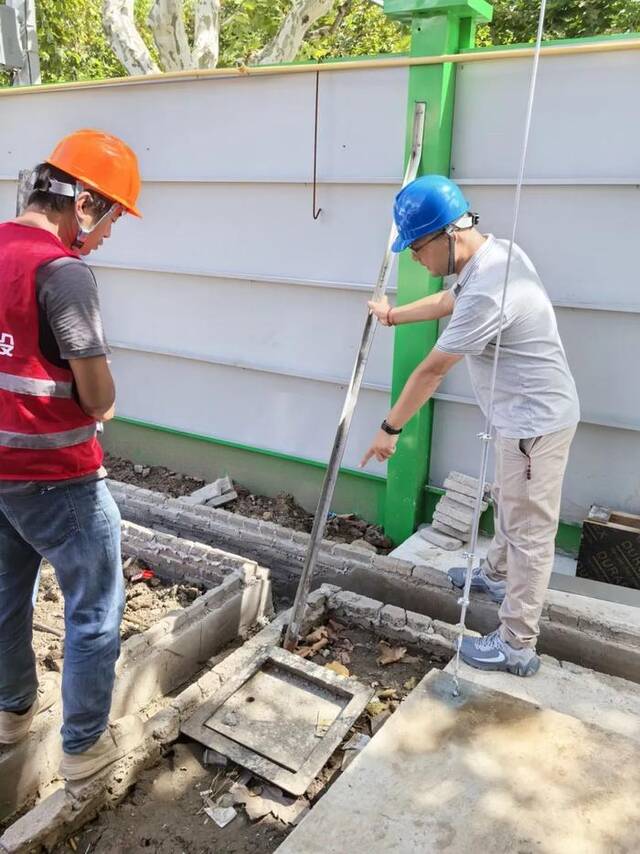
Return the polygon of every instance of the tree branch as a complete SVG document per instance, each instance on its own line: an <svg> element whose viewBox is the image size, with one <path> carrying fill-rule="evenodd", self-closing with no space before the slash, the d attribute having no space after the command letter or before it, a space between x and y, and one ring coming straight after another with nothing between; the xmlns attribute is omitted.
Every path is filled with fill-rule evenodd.
<svg viewBox="0 0 640 854"><path fill-rule="evenodd" d="M219 57L219 41L221 0L196 0L195 11L195 28L194 47L192 53L192 66L202 68L213 68L217 66Z"/></svg>
<svg viewBox="0 0 640 854"><path fill-rule="evenodd" d="M20 36L24 53L24 64L14 75L13 86L41 84L41 77L36 22L36 0L29 0L28 4L26 0L6 0L6 5L15 9L17 14Z"/></svg>
<svg viewBox="0 0 640 854"><path fill-rule="evenodd" d="M347 15L351 10L353 4L353 0L346 0L340 5L334 21L330 28L330 34L335 35L339 29Z"/></svg>
<svg viewBox="0 0 640 854"><path fill-rule="evenodd" d="M161 64L164 71L174 71L187 69L191 67L191 53L183 17L181 0L154 0L148 18L148 23L151 29L159 53Z"/></svg>
<svg viewBox="0 0 640 854"><path fill-rule="evenodd" d="M265 64L289 62L295 58L308 31L317 20L330 12L336 0L294 0L292 7L275 37L260 51L251 59L251 64Z"/></svg>
<svg viewBox="0 0 640 854"><path fill-rule="evenodd" d="M129 75L140 75L159 71L148 50L136 28L134 18L134 0L103 0L103 26L108 42Z"/></svg>
<svg viewBox="0 0 640 854"><path fill-rule="evenodd" d="M308 33L307 40L309 42L328 36L334 36L339 29L347 15L351 10L353 4L353 0L345 0L339 7L334 20L332 24L320 27Z"/></svg>

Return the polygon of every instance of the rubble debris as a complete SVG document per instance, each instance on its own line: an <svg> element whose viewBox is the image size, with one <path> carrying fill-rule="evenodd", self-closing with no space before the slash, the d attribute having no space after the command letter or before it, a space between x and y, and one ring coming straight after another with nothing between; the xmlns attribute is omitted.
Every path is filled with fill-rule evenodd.
<svg viewBox="0 0 640 854"><path fill-rule="evenodd" d="M341 770L345 770L370 741L370 736L364 733L356 732L352 736L343 746L344 753L343 754L341 766Z"/></svg>
<svg viewBox="0 0 640 854"><path fill-rule="evenodd" d="M211 789L200 792L204 805L203 811L218 827L223 828L236 818L237 812L233 805L233 798L228 794L223 794L214 802L210 796Z"/></svg>
<svg viewBox="0 0 640 854"><path fill-rule="evenodd" d="M203 764L207 766L226 767L228 763L228 758L214 749L209 748L205 748L203 752Z"/></svg>
<svg viewBox="0 0 640 854"><path fill-rule="evenodd" d="M205 807L205 812L215 823L218 827L223 828L233 820L238 814L234 807Z"/></svg>
<svg viewBox="0 0 640 854"><path fill-rule="evenodd" d="M352 735L349 741L344 744L343 749L346 751L351 750L360 751L370 742L370 737L363 733L357 732Z"/></svg>
<svg viewBox="0 0 640 854"><path fill-rule="evenodd" d="M250 789L244 784L237 782L230 787L230 793L233 797L234 803L243 805L248 816L251 821L256 821L269 814L285 824L296 825L309 810L309 802L303 797L296 798L285 794L275 786L266 784Z"/></svg>
<svg viewBox="0 0 640 854"><path fill-rule="evenodd" d="M450 551L458 550L464 545L463 541L457 537L445 533L437 530L430 525L426 525L419 528L419 533L422 538L431 544L443 549Z"/></svg>
<svg viewBox="0 0 640 854"><path fill-rule="evenodd" d="M344 630L344 626L330 619L327 624L317 627L303 639L302 644L295 650L296 654L304 658L309 658L320 652L328 657L330 653L324 649L331 644L337 644L334 652L335 662L343 667L350 663L350 653L353 649L353 645L348 638L342 638L340 633ZM346 675L341 668L335 671L342 675Z"/></svg>
<svg viewBox="0 0 640 854"><path fill-rule="evenodd" d="M308 658L313 656L325 647L329 645L330 641L328 637L323 637L314 644L310 645L304 645L296 649L296 654L303 658Z"/></svg>
<svg viewBox="0 0 640 854"><path fill-rule="evenodd" d="M310 533L313 525L314 514L304 509L290 494L281 493L273 497L257 495L236 483L232 486L238 497L224 506L227 511L275 523L300 532ZM110 477L121 482L135 485L163 493L175 498L191 497L195 490L205 486L203 480L173 472L162 466L152 466L150 474L146 479L134 471L134 463L106 454L105 463ZM351 513L343 514L329 513L325 537L334 542L349 544L354 541L363 540L375 548L379 554L388 554L395 546L379 526L373 525Z"/></svg>
<svg viewBox="0 0 640 854"><path fill-rule="evenodd" d="M184 503L191 505L204 505L212 507L222 506L233 501L237 500L238 496L230 477L225 476L196 490L188 496L182 496L179 500Z"/></svg>

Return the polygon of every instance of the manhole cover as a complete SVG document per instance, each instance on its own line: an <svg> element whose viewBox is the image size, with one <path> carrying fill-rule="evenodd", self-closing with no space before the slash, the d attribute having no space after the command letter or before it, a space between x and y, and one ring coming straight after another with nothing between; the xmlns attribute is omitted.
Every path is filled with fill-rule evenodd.
<svg viewBox="0 0 640 854"><path fill-rule="evenodd" d="M311 683L305 677L267 661L248 681L225 702L204 725L221 734L296 773L318 745L318 740L336 720L351 698L350 694L336 691L335 687Z"/></svg>
<svg viewBox="0 0 640 854"><path fill-rule="evenodd" d="M293 794L303 794L366 706L374 691L352 678L346 678L279 648L263 648L249 664L243 659L236 676L226 681L215 696L201 705L182 727L182 732ZM227 668L232 660L240 650L224 662Z"/></svg>

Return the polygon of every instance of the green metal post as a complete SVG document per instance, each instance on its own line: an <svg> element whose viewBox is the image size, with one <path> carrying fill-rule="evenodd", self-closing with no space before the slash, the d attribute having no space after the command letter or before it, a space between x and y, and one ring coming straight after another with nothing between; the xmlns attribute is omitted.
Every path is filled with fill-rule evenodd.
<svg viewBox="0 0 640 854"><path fill-rule="evenodd" d="M399 543L412 534L423 512L424 487L428 477L433 418L432 400L406 425L396 453L389 463L385 504L385 531L394 542ZM492 19L492 6L484 0L385 0L385 12L393 18L410 21L412 29L411 56L452 54L473 47L476 21ZM455 70L451 62L432 66L412 67L409 72L408 113L412 117L415 100L425 101L427 106L423 152L419 174L431 173L449 175L454 104ZM411 373L435 345L438 333L438 323L434 321L399 327L395 331L392 387L392 398L395 402ZM432 277L405 252L399 259L397 304L402 305L441 290L441 279Z"/></svg>

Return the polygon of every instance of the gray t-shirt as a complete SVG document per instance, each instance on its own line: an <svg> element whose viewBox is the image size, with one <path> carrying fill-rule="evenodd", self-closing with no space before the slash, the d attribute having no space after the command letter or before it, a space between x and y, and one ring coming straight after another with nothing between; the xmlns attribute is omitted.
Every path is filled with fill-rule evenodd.
<svg viewBox="0 0 640 854"><path fill-rule="evenodd" d="M36 272L36 291L40 314L41 342L46 348L45 356L55 364L76 358L84 358L106 355L110 352L105 336L101 314L97 284L91 269L81 259L63 257L43 265Z"/></svg>
<svg viewBox="0 0 640 854"><path fill-rule="evenodd" d="M507 438L527 438L552 433L575 425L580 419L579 401L575 384L559 334L552 304L531 261L519 247L514 244L504 314L503 329L495 388L494 425L499 434ZM490 236L465 266L452 290L456 305L449 323L437 342L437 348L446 353L465 356L476 398L485 416L488 408L496 340L500 324L500 311L509 243Z"/></svg>
<svg viewBox="0 0 640 854"><path fill-rule="evenodd" d="M104 331L96 280L90 268L80 259L63 257L43 265L36 271L36 294L39 312L39 338L40 348L46 359L54 365L68 367L68 359L85 358L110 354ZM30 481L0 481L0 493L30 493L55 483L38 483ZM107 475L103 467L99 470L83 477L62 481L65 485L99 479Z"/></svg>

